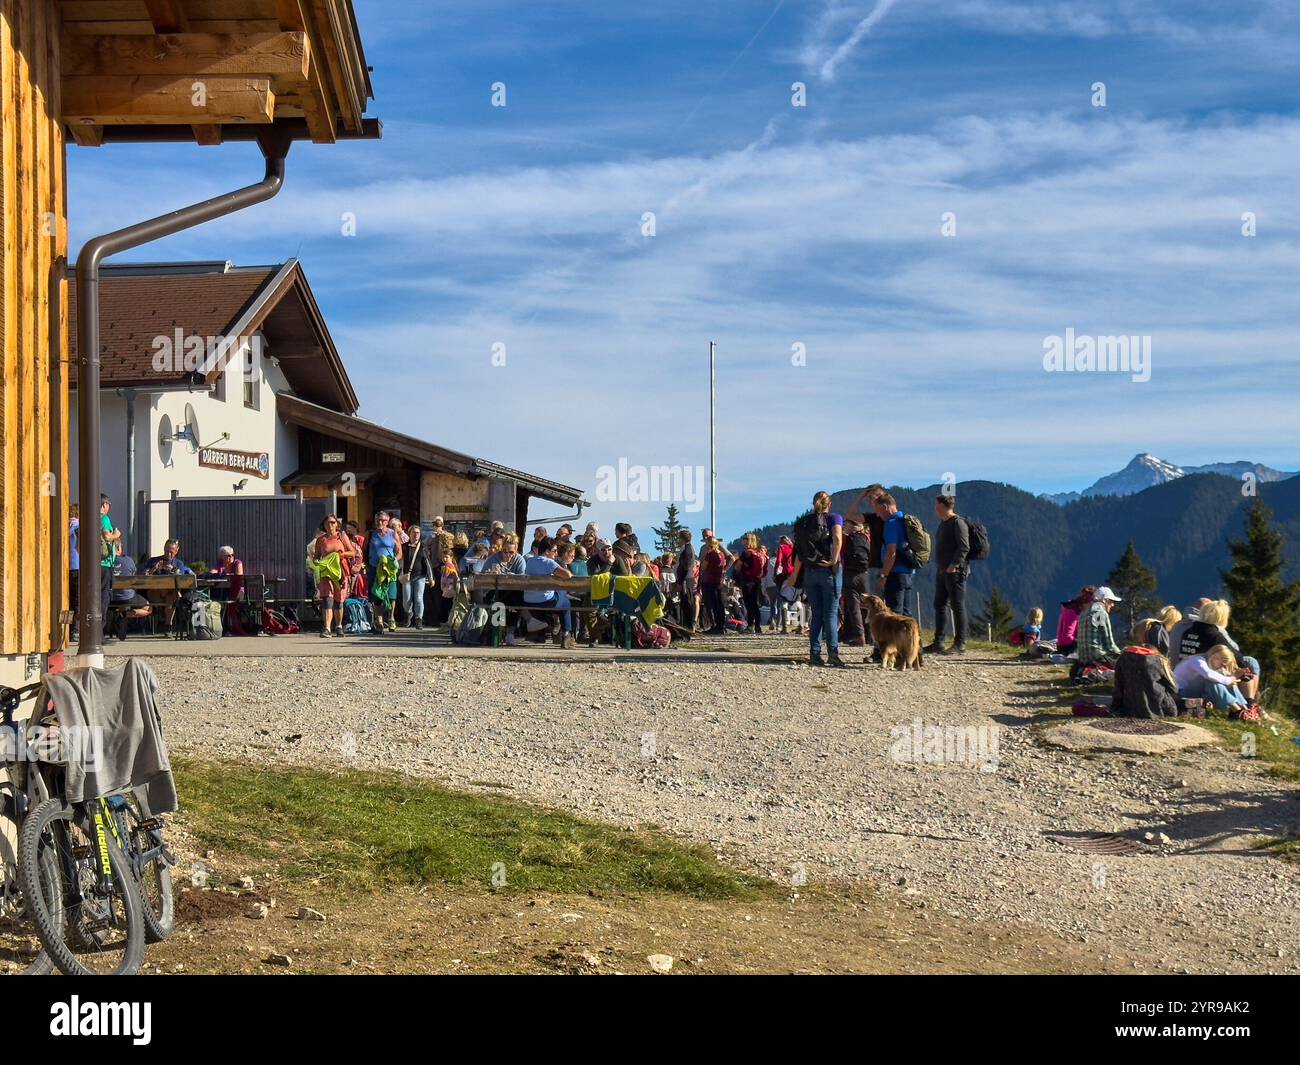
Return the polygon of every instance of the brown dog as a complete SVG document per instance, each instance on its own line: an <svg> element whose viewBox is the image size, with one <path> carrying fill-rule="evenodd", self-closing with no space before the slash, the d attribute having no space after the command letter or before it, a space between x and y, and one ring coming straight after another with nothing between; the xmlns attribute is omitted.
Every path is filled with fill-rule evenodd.
<svg viewBox="0 0 1300 1065"><path fill-rule="evenodd" d="M882 669L889 669L895 667L905 671L909 667L916 669L923 668L920 627L914 618L892 612L887 607L883 599L874 595L863 595L860 601L865 612L875 645L882 652Z"/></svg>

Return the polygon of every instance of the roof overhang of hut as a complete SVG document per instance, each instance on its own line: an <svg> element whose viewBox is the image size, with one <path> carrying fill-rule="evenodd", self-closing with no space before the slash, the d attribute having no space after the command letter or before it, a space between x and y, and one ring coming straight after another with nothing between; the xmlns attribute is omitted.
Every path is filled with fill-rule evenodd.
<svg viewBox="0 0 1300 1065"><path fill-rule="evenodd" d="M378 121L362 117L373 92L351 0L56 0L62 20L60 115L69 135L85 147L110 141L191 140L204 145L251 139L251 128L280 125L298 138L320 143L379 134Z"/></svg>

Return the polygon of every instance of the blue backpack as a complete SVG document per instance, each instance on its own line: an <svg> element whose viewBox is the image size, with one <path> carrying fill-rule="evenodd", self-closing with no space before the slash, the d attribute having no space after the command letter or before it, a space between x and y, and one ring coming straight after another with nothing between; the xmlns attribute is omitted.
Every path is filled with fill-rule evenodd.
<svg viewBox="0 0 1300 1065"><path fill-rule="evenodd" d="M373 633L374 628L370 602L361 598L353 597L346 600L343 607L343 629L346 634L352 635Z"/></svg>

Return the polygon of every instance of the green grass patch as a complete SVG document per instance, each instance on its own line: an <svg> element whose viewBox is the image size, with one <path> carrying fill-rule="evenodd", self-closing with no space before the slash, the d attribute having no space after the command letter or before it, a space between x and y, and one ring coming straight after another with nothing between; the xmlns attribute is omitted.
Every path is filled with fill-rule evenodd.
<svg viewBox="0 0 1300 1065"><path fill-rule="evenodd" d="M650 830L624 830L509 799L459 792L392 773L256 767L178 760L174 768L187 827L205 847L272 863L283 879L330 883L346 889L377 890L388 884L479 884L489 888L504 873L503 891L518 892L668 894L703 899L754 899L777 892L774 883L725 867L708 851Z"/></svg>
<svg viewBox="0 0 1300 1065"><path fill-rule="evenodd" d="M1300 745L1292 741L1300 734L1293 720L1273 713L1274 721L1249 723L1218 716L1212 711L1203 721L1199 720L1192 722L1207 727L1222 738L1229 749L1242 752L1246 747L1245 736L1254 736L1255 758L1266 763L1273 776L1292 781L1300 781Z"/></svg>

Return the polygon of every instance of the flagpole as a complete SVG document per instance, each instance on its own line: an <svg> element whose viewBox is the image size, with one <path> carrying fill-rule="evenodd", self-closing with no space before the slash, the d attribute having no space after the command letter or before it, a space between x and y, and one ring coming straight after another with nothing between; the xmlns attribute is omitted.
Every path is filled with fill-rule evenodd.
<svg viewBox="0 0 1300 1065"><path fill-rule="evenodd" d="M710 525L715 536L719 536L717 525L716 502L716 343L711 341L709 345L710 363L710 402L709 415L710 463Z"/></svg>

